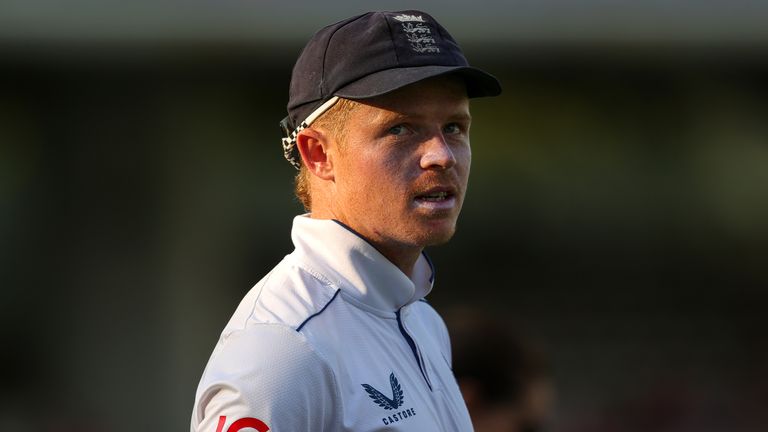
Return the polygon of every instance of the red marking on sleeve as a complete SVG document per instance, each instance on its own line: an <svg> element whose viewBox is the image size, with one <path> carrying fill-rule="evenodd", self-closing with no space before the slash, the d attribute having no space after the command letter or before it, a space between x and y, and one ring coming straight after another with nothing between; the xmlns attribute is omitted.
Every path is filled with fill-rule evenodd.
<svg viewBox="0 0 768 432"><path fill-rule="evenodd" d="M269 427L265 423L258 419L254 418L241 418L230 425L226 432L236 432L240 430L246 428L253 428L260 432L265 432L269 431Z"/></svg>
<svg viewBox="0 0 768 432"><path fill-rule="evenodd" d="M218 425L216 431L217 432L223 432L223 427L226 421L226 416L220 416L219 418Z"/></svg>
<svg viewBox="0 0 768 432"><path fill-rule="evenodd" d="M262 421L258 419L254 418L241 418L232 423L227 430L227 432L237 432L243 429L248 428L252 428L259 432L265 432L269 431L269 427ZM216 432L223 432L223 427L226 421L226 416L220 416Z"/></svg>

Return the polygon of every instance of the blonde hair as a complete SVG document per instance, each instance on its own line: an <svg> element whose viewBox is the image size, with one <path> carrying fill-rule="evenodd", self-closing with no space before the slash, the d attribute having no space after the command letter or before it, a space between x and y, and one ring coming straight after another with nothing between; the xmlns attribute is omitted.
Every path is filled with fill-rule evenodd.
<svg viewBox="0 0 768 432"><path fill-rule="evenodd" d="M325 130L342 148L346 137L346 125L349 115L360 103L347 99L341 98L333 106L314 121L310 127ZM309 171L303 163L295 178L295 186L294 191L296 196L303 206L306 211L311 211L311 202L310 175Z"/></svg>

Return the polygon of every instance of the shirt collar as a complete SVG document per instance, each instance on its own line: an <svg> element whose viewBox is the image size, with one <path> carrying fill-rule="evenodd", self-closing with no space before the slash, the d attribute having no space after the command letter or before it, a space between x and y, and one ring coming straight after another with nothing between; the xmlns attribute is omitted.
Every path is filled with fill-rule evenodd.
<svg viewBox="0 0 768 432"><path fill-rule="evenodd" d="M356 232L336 221L313 219L307 214L293 218L292 239L298 253L304 263L336 285L345 293L364 304L379 310L393 312L424 297L431 291L434 278L434 269L430 260L422 252L415 265L411 279Z"/></svg>

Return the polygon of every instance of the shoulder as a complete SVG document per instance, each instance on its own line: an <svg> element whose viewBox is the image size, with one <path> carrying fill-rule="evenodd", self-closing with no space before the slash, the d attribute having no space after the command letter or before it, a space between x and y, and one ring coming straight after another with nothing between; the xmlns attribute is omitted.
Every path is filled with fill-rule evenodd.
<svg viewBox="0 0 768 432"><path fill-rule="evenodd" d="M338 292L339 288L320 274L302 265L293 255L289 255L251 289L241 302L224 331L224 335L234 331L242 330L257 324L281 324L297 330L307 319L318 313L332 301Z"/></svg>
<svg viewBox="0 0 768 432"><path fill-rule="evenodd" d="M260 368L264 368L265 378L275 375L280 375L281 371L290 372L299 369L309 363L320 361L315 351L303 335L291 327L281 324L262 324L254 324L245 329L231 332L222 338L211 356L206 373L221 374L221 378L234 377L246 377L256 372L261 372Z"/></svg>
<svg viewBox="0 0 768 432"><path fill-rule="evenodd" d="M220 341L210 359L198 388L192 421L192 430L216 430L216 423L223 417L232 421L245 418L253 418L263 422L274 430L311 430L313 425L328 425L333 423L337 417L335 401L339 400L335 375L328 364L313 348L302 334L284 324L255 324L243 330L231 332Z"/></svg>
<svg viewBox="0 0 768 432"><path fill-rule="evenodd" d="M241 382L244 390L257 386L261 388L289 384L296 379L303 379L313 374L320 375L326 374L332 379L333 372L327 367L325 362L302 334L287 326L280 324L257 324L244 330L232 332L222 339L214 351L204 373L203 381L210 383L227 382ZM306 370L307 366L314 366Z"/></svg>
<svg viewBox="0 0 768 432"><path fill-rule="evenodd" d="M251 289L241 302L223 332L209 360L198 387L192 418L192 431L217 431L220 427L227 431L231 422L257 420L276 431L334 430L339 417L339 391L334 372L313 344L299 330L304 322L323 311L337 295L339 289L318 274L307 269L289 255Z"/></svg>

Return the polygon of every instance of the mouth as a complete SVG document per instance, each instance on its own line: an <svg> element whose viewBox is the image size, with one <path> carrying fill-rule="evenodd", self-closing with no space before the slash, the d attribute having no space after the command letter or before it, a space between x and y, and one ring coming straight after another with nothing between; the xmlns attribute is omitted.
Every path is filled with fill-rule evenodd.
<svg viewBox="0 0 768 432"><path fill-rule="evenodd" d="M436 192L431 192L417 196L416 199L428 202L439 202L444 201L452 197L451 193L447 191L440 191Z"/></svg>
<svg viewBox="0 0 768 432"><path fill-rule="evenodd" d="M453 208L456 204L456 193L454 189L446 187L438 187L427 190L415 196L414 200L417 206L426 210L436 211L441 210L448 210Z"/></svg>

